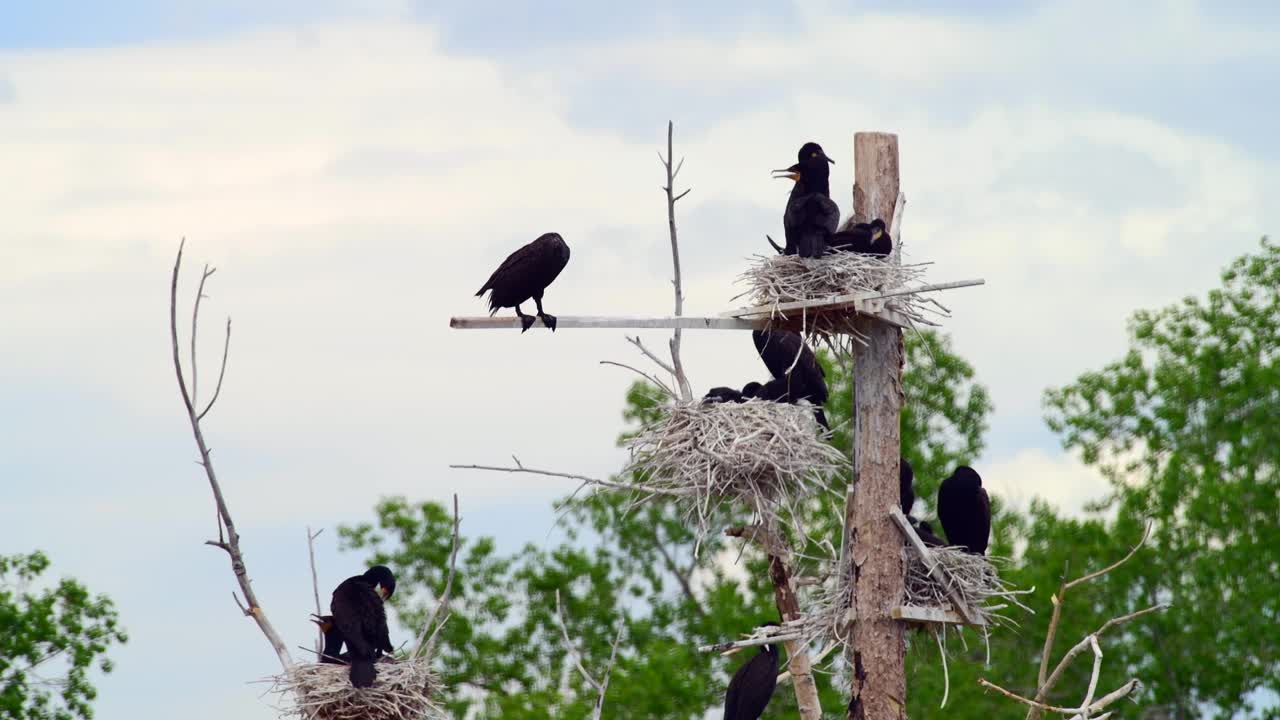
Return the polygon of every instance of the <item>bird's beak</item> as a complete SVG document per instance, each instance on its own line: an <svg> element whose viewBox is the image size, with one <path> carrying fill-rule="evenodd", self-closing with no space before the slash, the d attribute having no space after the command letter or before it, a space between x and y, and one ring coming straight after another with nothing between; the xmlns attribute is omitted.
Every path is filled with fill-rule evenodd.
<svg viewBox="0 0 1280 720"><path fill-rule="evenodd" d="M800 177L800 173L790 167L786 169L776 169L771 171L774 179L789 179L793 181L798 181Z"/></svg>
<svg viewBox="0 0 1280 720"><path fill-rule="evenodd" d="M835 165L835 161L824 153L823 156L829 164Z"/></svg>
<svg viewBox="0 0 1280 720"><path fill-rule="evenodd" d="M873 234L872 240L878 240L884 233L884 231L878 228L876 228Z"/></svg>
<svg viewBox="0 0 1280 720"><path fill-rule="evenodd" d="M380 598L384 601L388 598L388 593L386 588L380 584L376 585L376 590Z"/></svg>

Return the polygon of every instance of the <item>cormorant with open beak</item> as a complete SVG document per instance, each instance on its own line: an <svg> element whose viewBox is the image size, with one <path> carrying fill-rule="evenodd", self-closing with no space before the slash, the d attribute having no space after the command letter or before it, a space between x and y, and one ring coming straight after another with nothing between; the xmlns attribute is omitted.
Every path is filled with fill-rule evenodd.
<svg viewBox="0 0 1280 720"><path fill-rule="evenodd" d="M494 315L500 307L513 307L520 319L523 333L533 325L535 317L523 313L519 306L532 298L537 306L536 318L541 319L546 327L554 331L556 327L556 317L543 312L542 299L545 291L569 262L570 249L558 233L546 233L509 255L475 296L480 297L487 291L491 291L489 299L490 315Z"/></svg>
<svg viewBox="0 0 1280 720"><path fill-rule="evenodd" d="M798 162L785 169L773 171L776 178L787 178L793 180L795 184L789 196L783 220L786 245L783 254L796 254L802 257L817 258L826 253L827 241L836 231L839 221L839 207L830 199L829 181L830 165L834 163L817 143L809 142L803 145L798 153Z"/></svg>
<svg viewBox="0 0 1280 720"><path fill-rule="evenodd" d="M982 486L981 477L970 466L960 466L949 476L939 486L937 507L938 517L950 545L961 546L973 554L984 555L989 543L991 526L991 513L989 496Z"/></svg>
<svg viewBox="0 0 1280 720"><path fill-rule="evenodd" d="M892 250L893 242L886 230L884 221L878 218L868 223L857 223L848 229L834 234L829 238L827 243L829 250L860 253L882 258L888 256Z"/></svg>
<svg viewBox="0 0 1280 720"><path fill-rule="evenodd" d="M729 684L726 694L724 708L724 720L758 720L766 708L774 692L779 666L779 647L775 644L760 645L760 651L736 671ZM765 626L778 626L777 622L766 622Z"/></svg>
<svg viewBox="0 0 1280 720"><path fill-rule="evenodd" d="M351 666L350 677L353 686L359 688L371 687L376 677L375 661L384 653L391 654L394 650L389 638L384 601L394 593L396 584L395 577L389 568L379 565L371 568L361 575L346 579L333 590L330 607L334 626L345 643L348 651L347 656Z"/></svg>
<svg viewBox="0 0 1280 720"><path fill-rule="evenodd" d="M776 401L795 403L800 400L806 400L816 406L815 415L824 428L830 429L823 407L828 397L825 373L813 352L798 333L787 331L769 331L755 330L752 334L753 342L759 355L775 380L763 386L768 389L776 383L780 384L781 392L771 391L769 399Z"/></svg>

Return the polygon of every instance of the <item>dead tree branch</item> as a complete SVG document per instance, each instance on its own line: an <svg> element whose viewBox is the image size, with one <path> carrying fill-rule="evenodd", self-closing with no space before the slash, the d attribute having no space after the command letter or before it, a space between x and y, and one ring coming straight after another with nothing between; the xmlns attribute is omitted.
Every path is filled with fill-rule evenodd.
<svg viewBox="0 0 1280 720"><path fill-rule="evenodd" d="M314 547L314 540L323 532L323 528L313 533L306 527L310 569L313 585L313 591L316 616L323 616L318 585L318 578ZM316 650L317 655L322 654L324 643L324 631L317 627L318 636Z"/></svg>
<svg viewBox="0 0 1280 720"><path fill-rule="evenodd" d="M600 720L611 673L616 661L617 652L623 633L623 627L620 627L612 644L610 659L600 680L596 680L585 668L582 655L570 638L562 608L559 588L555 591L556 605L556 619L567 648L572 655L577 669L587 683L597 691L598 695L594 707L592 716L593 720Z"/></svg>
<svg viewBox="0 0 1280 720"><path fill-rule="evenodd" d="M682 316L683 304L683 297L677 233L675 217L675 203L689 193L691 188L677 194L674 189L675 180L683 164L683 158L673 169L673 122L668 122L667 153L664 159L660 154L666 173L666 184L663 188L667 197L668 220L673 262L674 316ZM675 377L682 399L687 402L693 399L691 388L683 368L680 351L681 347L682 331L676 327L669 344L672 361L670 368Z"/></svg>
<svg viewBox="0 0 1280 720"><path fill-rule="evenodd" d="M420 655L430 658L433 652L437 637L448 618L448 607L456 569L456 561L459 544L459 538L460 520L457 494L453 494L453 515L452 536L448 575L443 592L435 608L425 624L410 656L414 659ZM432 632L428 639L428 631Z"/></svg>
<svg viewBox="0 0 1280 720"><path fill-rule="evenodd" d="M236 600L243 613L254 620L275 651L284 669L289 672L293 664L288 649L259 604L246 568L240 546L240 540L214 469L200 423L203 416L211 410L217 397L217 391L203 411L196 411L198 400L196 396L198 313L205 283L215 270L205 266L193 305L191 335L191 385L189 391L181 358L177 318L177 291L185 239L179 247L172 273L170 300L170 325L172 358L180 392L200 457L199 463L205 471L215 502L219 526L219 539L205 542L209 545L220 548L228 554L233 572L247 607ZM230 334L230 320L228 320L222 367L219 376L219 390L226 363Z"/></svg>
<svg viewBox="0 0 1280 720"><path fill-rule="evenodd" d="M450 469L483 470L512 473L524 473L563 478L575 480L585 485L593 485L615 489L642 492L649 494L676 497L685 497L694 493L648 487L638 488L631 485L573 474L527 468L520 464L517 459L517 467L513 468L509 467L479 465L471 464L467 465L457 464L450 465Z"/></svg>

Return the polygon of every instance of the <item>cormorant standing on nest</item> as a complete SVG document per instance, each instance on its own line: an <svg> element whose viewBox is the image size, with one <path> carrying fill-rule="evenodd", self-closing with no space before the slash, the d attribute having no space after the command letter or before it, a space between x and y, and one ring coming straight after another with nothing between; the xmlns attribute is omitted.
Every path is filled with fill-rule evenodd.
<svg viewBox="0 0 1280 720"><path fill-rule="evenodd" d="M781 383L783 391L779 397L770 397L771 400L794 403L799 400L806 400L816 406L815 413L819 423L829 430L829 425L822 407L828 398L828 391L825 380L825 373L813 352L798 333L787 331L767 331L757 330L752 333L753 342L759 355L773 377ZM772 382L764 387L768 389Z"/></svg>
<svg viewBox="0 0 1280 720"><path fill-rule="evenodd" d="M776 178L790 178L796 183L789 196L783 219L786 244L783 254L796 254L802 257L820 257L826 253L827 240L835 233L839 222L839 207L830 199L829 180L830 165L834 163L817 143L809 142L803 145L798 153L798 162L786 169L773 171Z"/></svg>
<svg viewBox="0 0 1280 720"><path fill-rule="evenodd" d="M744 401L744 396L742 392L728 387L715 387L707 392L703 399L703 403L724 403L728 402L739 403Z"/></svg>
<svg viewBox="0 0 1280 720"><path fill-rule="evenodd" d="M376 677L375 662L382 653L391 654L394 650L389 639L384 602L395 591L395 578L389 568L379 565L371 568L361 575L349 578L337 586L332 595L330 607L335 627L345 642L351 667L350 678L353 686L359 688L371 687Z"/></svg>
<svg viewBox="0 0 1280 720"><path fill-rule="evenodd" d="M344 642L344 638L341 631L337 629L332 615L319 616L312 614L312 621L318 625L324 637L324 647L318 662L324 663L341 664L349 658L346 654L341 653L341 649Z"/></svg>
<svg viewBox="0 0 1280 720"><path fill-rule="evenodd" d="M779 650L776 644L760 645L760 651L736 671L729 684L726 694L724 708L724 720L758 720L767 706L775 689L779 666ZM767 622L767 626L778 626L777 622Z"/></svg>
<svg viewBox="0 0 1280 720"><path fill-rule="evenodd" d="M946 543L935 534L930 523L926 521L922 520L917 522L914 526L918 536L927 547L945 547Z"/></svg>
<svg viewBox="0 0 1280 720"><path fill-rule="evenodd" d="M857 223L847 230L835 233L828 240L828 246L829 250L860 253L882 258L888 256L892 250L893 242L886 230L884 221L878 218L869 223Z"/></svg>
<svg viewBox="0 0 1280 720"><path fill-rule="evenodd" d="M962 546L970 553L984 555L989 543L991 524L990 501L979 474L969 466L960 466L941 483L938 493L938 517L950 545Z"/></svg>
<svg viewBox="0 0 1280 720"><path fill-rule="evenodd" d="M476 294L477 298L490 290L489 304L491 317L501 307L513 307L520 319L523 333L532 326L536 316L525 315L520 308L521 303L533 299L537 308L537 317L553 332L556 327L556 317L543 312L542 301L544 292L566 266L570 256L570 249L558 233L547 233L509 255Z"/></svg>
<svg viewBox="0 0 1280 720"><path fill-rule="evenodd" d="M911 520L911 511L915 501L915 497L913 485L914 475L912 467L906 457L900 458L900 503L904 514Z"/></svg>

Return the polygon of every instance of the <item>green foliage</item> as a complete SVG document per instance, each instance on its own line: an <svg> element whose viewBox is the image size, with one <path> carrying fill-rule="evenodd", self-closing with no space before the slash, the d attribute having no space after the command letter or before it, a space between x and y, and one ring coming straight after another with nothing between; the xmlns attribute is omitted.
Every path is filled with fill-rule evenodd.
<svg viewBox="0 0 1280 720"><path fill-rule="evenodd" d="M1259 252L1236 259L1222 274L1222 287L1161 310L1138 312L1131 322L1132 347L1122 359L1046 395L1049 424L1088 462L1098 465L1112 481L1112 491L1102 506L1115 512L1115 531L1133 533L1146 517L1156 520L1153 545L1158 549L1119 578L1126 610L1157 600L1172 601L1174 609L1134 629L1128 659L1135 671L1150 679L1152 700L1174 717L1196 716L1207 706L1223 719L1248 710L1246 696L1259 689L1280 691L1280 524L1280 293L1280 249L1263 238Z"/></svg>
<svg viewBox="0 0 1280 720"><path fill-rule="evenodd" d="M626 634L609 687L609 718L698 718L721 703L727 676L752 653L740 653L729 663L696 651L698 645L727 639L777 615L762 553L749 546L735 567L739 547L718 535L699 540L673 503L660 499L632 509L618 493L598 492L558 503L570 542L549 550L529 545L510 558L498 558L489 539L464 540L451 606L451 618L441 635L441 662L450 708L458 717L474 707L486 718L587 717L597 694L577 675L554 620L554 591L560 588L572 636L592 673L606 667L614 632L624 626ZM972 460L981 450L990 403L986 390L973 381L973 368L953 353L944 337L928 333L908 338L904 387L910 409L903 415L904 452L916 468L921 498L932 498L938 482L954 465ZM443 507L433 503L409 504L401 498L379 503L376 522L341 530L345 546L374 552L374 559L396 566L402 589L392 598L402 623L419 628L446 582L451 520ZM849 449L850 379L824 356L832 395L827 414L838 430L837 445ZM655 388L639 382L629 390L623 416L634 428L659 418L663 399ZM828 499L812 504L812 526L838 539L840 504ZM830 686L830 675L817 676L825 708L841 708L848 700ZM779 692L766 717L794 716L794 694Z"/></svg>
<svg viewBox="0 0 1280 720"><path fill-rule="evenodd" d="M62 579L54 587L36 591L29 587L48 569L50 562L44 554L37 552L28 555L0 556L0 717L18 720L68 720L93 718L92 702L96 696L96 690L89 681L89 673L95 666L104 673L112 671L112 664L105 654L111 643L125 643L128 637L118 626L114 604L104 596L91 596L88 590L74 580Z"/></svg>

